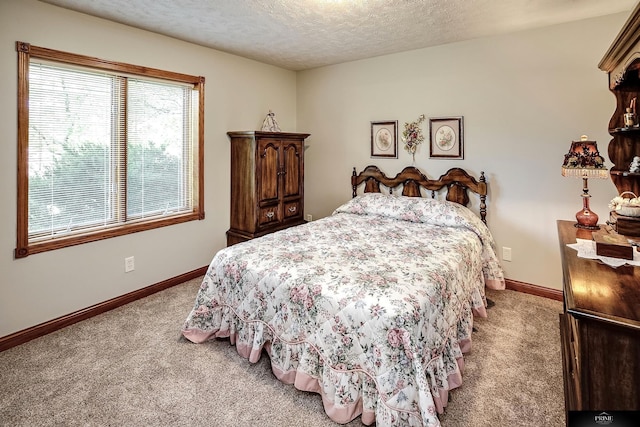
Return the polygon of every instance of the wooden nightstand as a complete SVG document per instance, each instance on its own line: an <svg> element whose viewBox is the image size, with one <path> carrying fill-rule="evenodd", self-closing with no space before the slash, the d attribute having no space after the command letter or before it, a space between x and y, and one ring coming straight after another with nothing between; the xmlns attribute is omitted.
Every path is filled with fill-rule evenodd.
<svg viewBox="0 0 640 427"><path fill-rule="evenodd" d="M557 221L563 272L564 313L560 314L560 327L563 361L564 386L566 411L590 410L597 411L640 410L640 267L623 266L615 269L596 261L577 257L577 251L565 245L575 243L577 234L579 238L589 239L591 233L575 228L572 221Z"/></svg>

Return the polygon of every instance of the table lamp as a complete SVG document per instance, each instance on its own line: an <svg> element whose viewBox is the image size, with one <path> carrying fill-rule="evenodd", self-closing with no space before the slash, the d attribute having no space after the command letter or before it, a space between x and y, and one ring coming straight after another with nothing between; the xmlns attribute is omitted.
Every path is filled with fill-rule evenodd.
<svg viewBox="0 0 640 427"><path fill-rule="evenodd" d="M595 178L606 179L608 176L608 172L604 164L604 159L598 151L597 145L596 141L589 141L587 135L582 135L580 141L572 141L569 152L564 157L564 161L562 167L562 176L579 177L583 179L583 208L576 213L576 227L585 229L594 230L599 229L598 222L598 216L590 210L589 203L588 178Z"/></svg>

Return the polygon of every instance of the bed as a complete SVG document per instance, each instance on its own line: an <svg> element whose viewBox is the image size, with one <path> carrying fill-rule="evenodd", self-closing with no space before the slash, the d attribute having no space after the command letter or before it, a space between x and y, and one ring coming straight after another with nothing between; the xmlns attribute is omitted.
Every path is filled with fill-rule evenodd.
<svg viewBox="0 0 640 427"><path fill-rule="evenodd" d="M414 167L408 167L392 178L373 165L358 173L354 168L351 180L353 197L327 217L222 249L213 258L183 328L183 335L196 344L218 338L229 338L241 356L255 363L267 352L275 377L302 390L320 393L327 416L338 423L346 423L360 416L364 425L391 426L437 426L448 399L448 392L462 384L463 354L470 350L473 316L486 316L485 288L504 289L504 280L492 237L486 225L487 184L483 173L478 181L461 168L453 168L437 179L430 179ZM470 204L469 191L480 200Z"/></svg>

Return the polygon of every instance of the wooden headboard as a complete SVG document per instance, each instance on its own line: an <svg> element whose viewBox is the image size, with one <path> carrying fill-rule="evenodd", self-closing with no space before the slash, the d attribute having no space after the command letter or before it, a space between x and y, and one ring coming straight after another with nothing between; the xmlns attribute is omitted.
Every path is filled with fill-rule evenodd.
<svg viewBox="0 0 640 427"><path fill-rule="evenodd" d="M412 166L405 168L393 178L388 178L377 166L369 165L359 175L354 167L351 179L353 192L352 196L356 198L358 186L365 182L364 192L380 192L381 184L389 189L389 193L393 195L393 189L402 185L402 196L422 197L421 187L431 191L431 197L435 198L436 194L446 188L446 200L469 206L468 190L479 195L480 200L479 211L480 217L486 224L486 204L487 186L484 172L481 172L479 181L460 168L451 168L436 180L429 179L419 170Z"/></svg>

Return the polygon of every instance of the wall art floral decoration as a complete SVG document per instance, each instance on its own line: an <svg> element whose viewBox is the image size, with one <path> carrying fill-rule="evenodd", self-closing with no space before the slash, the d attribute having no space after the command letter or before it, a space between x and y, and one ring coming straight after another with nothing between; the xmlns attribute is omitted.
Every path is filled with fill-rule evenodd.
<svg viewBox="0 0 640 427"><path fill-rule="evenodd" d="M463 116L457 117L429 118L430 137L430 158L463 159Z"/></svg>
<svg viewBox="0 0 640 427"><path fill-rule="evenodd" d="M425 120L425 115L421 114L416 121L412 122L406 122L404 125L404 129L402 135L402 140L404 144L404 150L411 154L414 162L415 162L415 154L418 147L424 140L422 129L420 126Z"/></svg>

